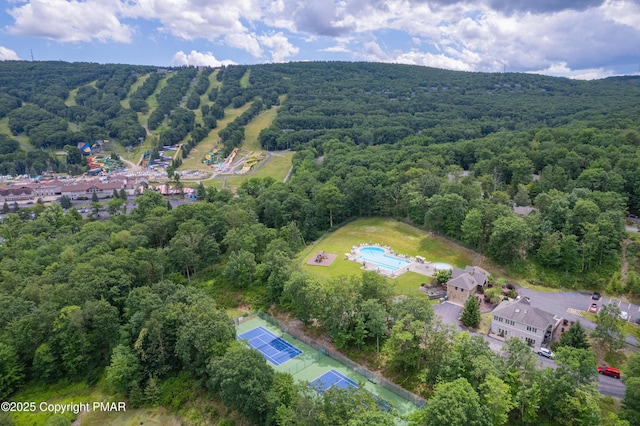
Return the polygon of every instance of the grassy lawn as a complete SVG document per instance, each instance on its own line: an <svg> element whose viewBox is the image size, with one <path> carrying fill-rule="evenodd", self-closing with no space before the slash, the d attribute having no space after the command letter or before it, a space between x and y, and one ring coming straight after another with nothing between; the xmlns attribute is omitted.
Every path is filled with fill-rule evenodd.
<svg viewBox="0 0 640 426"><path fill-rule="evenodd" d="M217 178L203 182L205 186L211 186L222 189L223 180L226 181L226 188L234 190L241 185L244 180L254 177L263 178L268 176L272 177L278 182L282 182L290 169L294 152L289 151L287 152L272 152L270 159L263 160L262 164L258 165L256 170L245 175L236 175Z"/></svg>
<svg viewBox="0 0 640 426"><path fill-rule="evenodd" d="M350 252L351 247L360 243L379 243L383 245L389 245L395 252L412 256L421 255L431 262L444 262L459 267L471 265L475 256L473 252L427 232L395 220L386 218L367 218L354 221L327 235L300 253L297 258L302 270L321 281L345 275L361 274L362 270L359 264L344 259L344 253ZM419 294L424 295L418 288L422 282L428 281L429 277L408 271L397 278L389 280L394 284L396 294ZM329 267L313 266L306 264L307 260L321 250L339 255Z"/></svg>

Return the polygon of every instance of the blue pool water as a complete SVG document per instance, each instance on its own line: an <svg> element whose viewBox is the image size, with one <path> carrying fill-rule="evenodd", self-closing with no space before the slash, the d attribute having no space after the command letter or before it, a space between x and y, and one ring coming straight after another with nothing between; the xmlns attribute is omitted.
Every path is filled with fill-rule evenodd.
<svg viewBox="0 0 640 426"><path fill-rule="evenodd" d="M367 262L367 265L373 264L383 269L393 272L412 263L404 259L389 255L387 255L384 249L376 247L365 247L360 249L360 255L358 256L358 260Z"/></svg>

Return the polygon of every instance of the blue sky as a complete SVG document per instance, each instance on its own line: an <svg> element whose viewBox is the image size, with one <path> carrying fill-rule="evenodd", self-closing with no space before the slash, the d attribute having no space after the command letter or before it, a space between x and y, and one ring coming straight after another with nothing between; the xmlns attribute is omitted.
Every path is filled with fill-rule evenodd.
<svg viewBox="0 0 640 426"><path fill-rule="evenodd" d="M154 65L158 66L244 64L316 60L370 61L413 64L465 71L495 72L500 71L525 72L585 79L601 78L612 75L640 74L640 0L239 0L6 0L0 14L0 60L43 60L53 60Z"/></svg>

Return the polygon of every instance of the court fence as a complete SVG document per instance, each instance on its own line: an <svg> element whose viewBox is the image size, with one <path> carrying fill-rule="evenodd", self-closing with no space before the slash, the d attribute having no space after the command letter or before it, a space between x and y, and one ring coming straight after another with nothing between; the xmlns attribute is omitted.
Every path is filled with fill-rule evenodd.
<svg viewBox="0 0 640 426"><path fill-rule="evenodd" d="M386 389L398 396L411 402L419 408L422 408L426 403L425 399L402 388L379 374L373 372L343 355L331 348L307 336L298 330L288 326L282 322L262 311L258 311L257 315L266 322L280 329L311 347L321 354L326 356L339 362L363 376L369 381ZM318 359L321 355L317 355L311 359L307 359L291 366L287 372L294 374L302 370L310 365Z"/></svg>

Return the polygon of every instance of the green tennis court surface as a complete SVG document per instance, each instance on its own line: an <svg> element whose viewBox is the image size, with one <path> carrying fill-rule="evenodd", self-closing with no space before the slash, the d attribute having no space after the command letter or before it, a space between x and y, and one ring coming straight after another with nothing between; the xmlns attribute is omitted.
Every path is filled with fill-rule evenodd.
<svg viewBox="0 0 640 426"><path fill-rule="evenodd" d="M272 325L257 316L245 319L237 325L237 335L239 336L258 327L262 327L298 349L302 351L302 353L282 364L273 367L275 371L291 373L295 380L310 383L332 370L375 395L381 402L381 408L387 409L391 407L397 410L400 415L407 415L419 408L411 402L380 386L368 380L363 376L352 370L341 363L323 354Z"/></svg>

